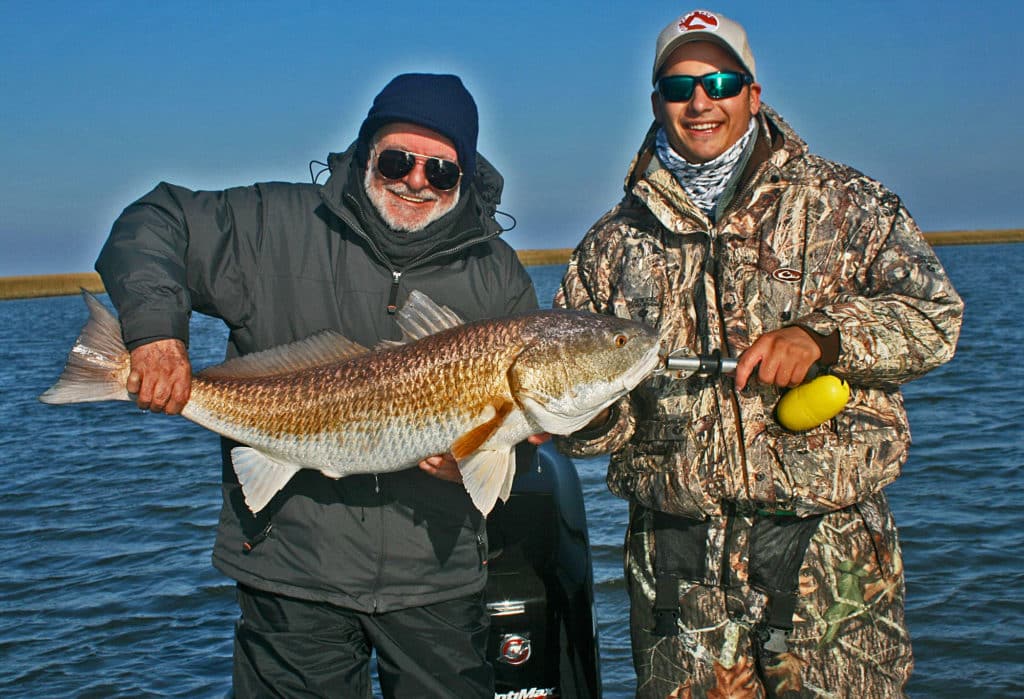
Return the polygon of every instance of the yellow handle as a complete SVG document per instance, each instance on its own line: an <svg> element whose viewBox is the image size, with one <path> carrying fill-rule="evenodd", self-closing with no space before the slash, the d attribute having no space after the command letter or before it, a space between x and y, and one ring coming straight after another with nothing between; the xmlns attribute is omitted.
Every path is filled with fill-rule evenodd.
<svg viewBox="0 0 1024 699"><path fill-rule="evenodd" d="M776 408L776 416L779 423L788 430L795 431L808 430L821 424L830 419L842 411L849 399L850 389L848 384L835 376L826 374L819 376L811 381L789 390L781 399Z"/></svg>

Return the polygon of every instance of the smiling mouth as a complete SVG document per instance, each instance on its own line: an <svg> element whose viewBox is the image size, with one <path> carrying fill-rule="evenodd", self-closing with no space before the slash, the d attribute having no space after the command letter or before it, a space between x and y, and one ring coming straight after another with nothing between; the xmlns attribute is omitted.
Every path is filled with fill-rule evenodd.
<svg viewBox="0 0 1024 699"><path fill-rule="evenodd" d="M405 201L413 203L423 203L433 201L432 199L416 197L410 195L398 194L396 195Z"/></svg>
<svg viewBox="0 0 1024 699"><path fill-rule="evenodd" d="M398 188L387 188L387 191L406 202L414 204L423 204L437 202L437 197L428 195L426 196L419 196L407 191L403 191Z"/></svg>
<svg viewBox="0 0 1024 699"><path fill-rule="evenodd" d="M696 124L690 124L686 126L687 130L698 132L709 132L714 130L721 125L718 123L698 123Z"/></svg>

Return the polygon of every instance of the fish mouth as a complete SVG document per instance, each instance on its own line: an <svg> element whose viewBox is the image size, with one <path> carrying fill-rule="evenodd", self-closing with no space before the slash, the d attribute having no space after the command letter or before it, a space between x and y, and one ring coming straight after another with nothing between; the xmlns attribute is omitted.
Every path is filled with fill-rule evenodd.
<svg viewBox="0 0 1024 699"><path fill-rule="evenodd" d="M620 383L624 394L629 392L648 376L657 375L664 372L666 360L661 354L659 345L655 344L633 368L622 376Z"/></svg>

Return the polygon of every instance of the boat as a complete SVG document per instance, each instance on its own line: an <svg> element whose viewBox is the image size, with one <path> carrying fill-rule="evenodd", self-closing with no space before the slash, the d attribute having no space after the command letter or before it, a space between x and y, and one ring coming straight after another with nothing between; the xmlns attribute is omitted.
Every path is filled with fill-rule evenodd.
<svg viewBox="0 0 1024 699"><path fill-rule="evenodd" d="M517 472L508 501L496 507L488 517L489 558L486 603L491 623L487 651L495 672L495 699L589 699L601 696L598 633L594 605L593 570L582 488L574 463L549 442L537 447L524 442L517 449Z"/></svg>

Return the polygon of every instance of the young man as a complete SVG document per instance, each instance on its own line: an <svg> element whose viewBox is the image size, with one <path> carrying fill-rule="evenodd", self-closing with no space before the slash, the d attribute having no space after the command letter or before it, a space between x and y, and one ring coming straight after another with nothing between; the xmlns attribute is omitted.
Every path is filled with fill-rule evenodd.
<svg viewBox="0 0 1024 699"><path fill-rule="evenodd" d="M402 337L393 314L413 288L471 320L537 308L534 286L493 219L504 180L476 151L478 120L475 103L459 79L450 75L404 74L393 79L376 98L351 148L328 158L331 174L324 185L266 183L214 192L197 192L164 183L128 207L117 221L96 265L119 313L132 361L129 390L138 394L138 406L158 412L179 413L189 397L188 318L193 310L219 317L230 327L229 356L244 355L332 329L365 346ZM487 549L484 521L452 471L452 458L439 455L408 471L335 480L304 470L256 517L244 504L224 443L223 505L213 558L215 566L237 581L241 615L235 635L234 686L236 696L370 696L369 657L376 650L382 691L388 697L493 697L493 675L484 655L488 621L483 603Z"/></svg>
<svg viewBox="0 0 1024 699"><path fill-rule="evenodd" d="M648 380L585 431L559 441L564 451L581 456L610 451L609 488L630 501L631 519L626 538L626 574L631 603L631 632L639 697L899 697L913 665L904 616L904 581L896 529L882 488L898 476L911 440L898 386L951 359L961 323L962 303L899 197L852 168L816 157L779 116L763 102L744 28L716 12L692 11L673 21L658 37L653 68L655 120L628 175L625 198L590 230L574 252L554 304L643 320L660 329L663 350L739 357L735 377L674 378L670 372ZM802 383L816 363L850 384L853 396L839 416L803 433L788 432L772 414L786 388Z"/></svg>

